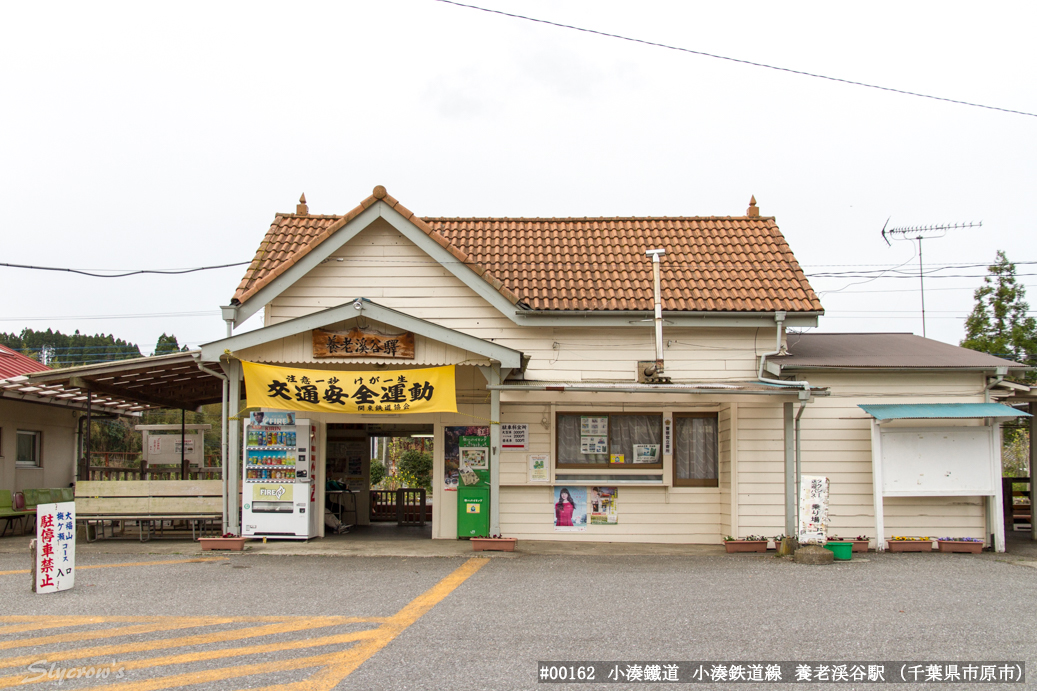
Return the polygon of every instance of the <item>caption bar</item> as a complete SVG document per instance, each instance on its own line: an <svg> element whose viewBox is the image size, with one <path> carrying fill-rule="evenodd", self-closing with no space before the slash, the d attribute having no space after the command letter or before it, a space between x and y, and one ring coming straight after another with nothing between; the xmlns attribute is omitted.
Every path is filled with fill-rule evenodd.
<svg viewBox="0 0 1037 691"><path fill-rule="evenodd" d="M712 683L856 683L930 683L992 683L1019 684L1025 682L1025 663L1020 661L976 662L913 661L875 662L805 662L775 661L725 662L647 662L560 661L556 662L538 662L538 683Z"/></svg>

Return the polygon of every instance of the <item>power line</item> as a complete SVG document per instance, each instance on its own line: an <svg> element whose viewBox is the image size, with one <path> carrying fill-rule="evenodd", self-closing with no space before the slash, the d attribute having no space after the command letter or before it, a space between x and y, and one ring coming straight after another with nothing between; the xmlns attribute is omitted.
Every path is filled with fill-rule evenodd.
<svg viewBox="0 0 1037 691"><path fill-rule="evenodd" d="M247 265L250 261L219 265L182 269L158 270L145 269L128 271L120 273L97 273L79 269L37 266L0 262L0 267L17 268L23 269L73 273L92 277L105 278L120 278L134 275L149 274L174 275L187 274L202 271Z"/></svg>
<svg viewBox="0 0 1037 691"><path fill-rule="evenodd" d="M1037 117L1037 113L1033 113L953 99L834 77L726 56L620 35L502 11L458 2L454 0L434 0L442 3L523 20L610 38L702 56L751 66L857 86L939 101L1032 117Z"/></svg>
<svg viewBox="0 0 1037 691"><path fill-rule="evenodd" d="M166 318L213 316L221 313L217 310L208 310L206 311L162 313L152 313L115 315L78 315L56 316L10 317L0 317L0 322L43 321L89 320L110 319Z"/></svg>

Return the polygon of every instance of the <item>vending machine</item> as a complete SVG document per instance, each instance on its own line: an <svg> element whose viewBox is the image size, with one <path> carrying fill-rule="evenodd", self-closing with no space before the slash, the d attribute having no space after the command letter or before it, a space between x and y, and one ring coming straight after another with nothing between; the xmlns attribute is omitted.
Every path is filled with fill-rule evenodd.
<svg viewBox="0 0 1037 691"><path fill-rule="evenodd" d="M319 436L316 423L306 419L296 419L295 414L287 412L253 412L244 427L242 474L242 535L246 537L265 537L285 539L307 539L318 535L317 474Z"/></svg>

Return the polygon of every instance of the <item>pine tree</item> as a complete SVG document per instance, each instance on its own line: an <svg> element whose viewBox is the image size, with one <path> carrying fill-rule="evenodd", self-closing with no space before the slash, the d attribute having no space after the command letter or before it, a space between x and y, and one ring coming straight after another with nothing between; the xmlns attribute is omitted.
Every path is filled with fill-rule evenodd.
<svg viewBox="0 0 1037 691"><path fill-rule="evenodd" d="M153 354L155 356L179 352L181 350L175 335L168 335L164 332L158 339Z"/></svg>
<svg viewBox="0 0 1037 691"><path fill-rule="evenodd" d="M989 275L984 278L984 284L974 292L976 304L966 321L966 338L960 342L961 346L1025 364L1037 364L1037 320L1028 315L1029 306L1025 299L1025 288L1018 282L1015 265L1008 260L1004 252L999 250L994 264L988 267ZM1026 375L1027 381L1034 381L1037 377L1031 372Z"/></svg>

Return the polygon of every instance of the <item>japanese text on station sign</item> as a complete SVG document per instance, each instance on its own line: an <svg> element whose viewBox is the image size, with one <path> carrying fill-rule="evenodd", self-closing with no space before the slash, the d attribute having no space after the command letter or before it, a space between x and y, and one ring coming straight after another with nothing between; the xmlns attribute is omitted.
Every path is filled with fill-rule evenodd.
<svg viewBox="0 0 1037 691"><path fill-rule="evenodd" d="M354 371L308 370L267 365L242 361L248 405L254 407L325 412L379 414L402 414L436 412L456 412L454 366L412 370Z"/></svg>

